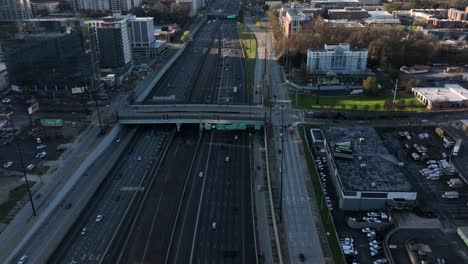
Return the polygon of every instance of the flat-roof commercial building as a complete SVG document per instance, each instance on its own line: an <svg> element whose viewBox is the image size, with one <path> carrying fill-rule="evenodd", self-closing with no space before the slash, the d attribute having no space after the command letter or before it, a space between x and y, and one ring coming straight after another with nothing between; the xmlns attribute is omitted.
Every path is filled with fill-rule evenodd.
<svg viewBox="0 0 468 264"><path fill-rule="evenodd" d="M411 89L413 93L417 99L427 106L427 109L433 109L456 108L463 108L468 107L468 90L464 88L457 84L445 84L444 87L416 87Z"/></svg>
<svg viewBox="0 0 468 264"><path fill-rule="evenodd" d="M311 0L310 2L312 7L325 9L324 10L341 8L350 7L356 7L361 5L360 1L358 0Z"/></svg>
<svg viewBox="0 0 468 264"><path fill-rule="evenodd" d="M367 70L367 57L368 53L367 50L361 49L351 49L349 44L345 43L341 43L339 44L326 44L323 50L308 49L307 56L307 67L309 74L326 74L332 72L335 74L341 74L354 75L365 74Z"/></svg>
<svg viewBox="0 0 468 264"><path fill-rule="evenodd" d="M339 207L344 210L356 211L361 210L382 209L386 207L403 207L415 205L417 194L404 174L398 162L394 156L388 152L382 141L376 131L372 127L357 126L349 127L327 126L322 128L325 148L327 155L329 170L339 201Z"/></svg>
<svg viewBox="0 0 468 264"><path fill-rule="evenodd" d="M347 7L343 9L332 9L328 10L328 17L331 19L341 19L358 20L362 20L368 18L368 11L359 7Z"/></svg>

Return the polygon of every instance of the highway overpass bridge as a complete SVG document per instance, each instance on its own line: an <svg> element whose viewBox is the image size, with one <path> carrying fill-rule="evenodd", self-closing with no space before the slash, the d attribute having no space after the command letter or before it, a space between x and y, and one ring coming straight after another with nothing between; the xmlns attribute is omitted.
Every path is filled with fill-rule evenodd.
<svg viewBox="0 0 468 264"><path fill-rule="evenodd" d="M175 104L173 105L132 105L118 112L118 119L121 124L198 124L202 125L207 129L209 127L225 129L244 129L248 126L258 128L263 126L266 120L267 112L265 108L261 106L237 105L209 105L187 104Z"/></svg>

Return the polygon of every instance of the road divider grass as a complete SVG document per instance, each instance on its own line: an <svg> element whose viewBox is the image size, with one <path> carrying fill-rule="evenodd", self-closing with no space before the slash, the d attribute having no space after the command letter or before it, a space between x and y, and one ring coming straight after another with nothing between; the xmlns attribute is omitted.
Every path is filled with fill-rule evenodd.
<svg viewBox="0 0 468 264"><path fill-rule="evenodd" d="M306 139L307 135L305 133L310 130L313 126L301 125L297 128L300 134L305 155L309 173L310 178L312 183L315 199L326 235L332 258L333 258L333 263L339 264L341 263L345 263L340 244L336 235L336 230L329 211L327 206L323 206L324 202L324 196L318 176L316 172L315 163L311 153L306 143L311 141Z"/></svg>
<svg viewBox="0 0 468 264"><path fill-rule="evenodd" d="M243 50L246 62L247 78L247 85L249 92L249 96L253 95L252 94L253 88L253 83L255 71L255 67L257 52L257 41L253 32L251 32L244 24L238 25L238 30Z"/></svg>

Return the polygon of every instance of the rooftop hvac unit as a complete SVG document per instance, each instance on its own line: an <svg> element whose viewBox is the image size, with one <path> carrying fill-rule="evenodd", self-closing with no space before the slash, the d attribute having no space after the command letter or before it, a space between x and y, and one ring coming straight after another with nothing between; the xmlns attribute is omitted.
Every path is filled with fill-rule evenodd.
<svg viewBox="0 0 468 264"><path fill-rule="evenodd" d="M360 165L361 168L366 168L367 165L363 163L361 164Z"/></svg>
<svg viewBox="0 0 468 264"><path fill-rule="evenodd" d="M375 188L376 187L376 183L374 182L372 182L371 185L372 188Z"/></svg>

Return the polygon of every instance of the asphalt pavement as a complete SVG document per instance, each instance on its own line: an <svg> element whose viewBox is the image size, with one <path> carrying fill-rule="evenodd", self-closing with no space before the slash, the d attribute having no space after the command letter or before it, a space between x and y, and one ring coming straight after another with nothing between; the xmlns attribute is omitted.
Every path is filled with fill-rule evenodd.
<svg viewBox="0 0 468 264"><path fill-rule="evenodd" d="M181 132L177 134L168 150L162 165L155 179L149 188L147 197L144 200L140 210L133 218L132 227L129 233L126 237L123 245L114 245L117 247L123 246L115 256L114 263L164 263L167 253L173 230L178 207L184 188L186 181L194 181L200 179L194 173L190 174L191 164L197 150L197 138L193 136L196 132L196 126L191 128L183 127Z"/></svg>
<svg viewBox="0 0 468 264"><path fill-rule="evenodd" d="M130 148L117 163L115 167L92 198L86 209L77 220L60 245L48 262L51 263L70 263L73 261L91 263L99 263L104 256L104 254L126 210L131 205L132 197L137 194L142 192L143 183L146 177L153 177L151 168L156 165L161 156L162 149L166 143L169 133L165 130L147 129L132 143ZM95 220L98 215L102 215L103 219L99 222ZM81 235L83 228L87 228L86 234Z"/></svg>
<svg viewBox="0 0 468 264"><path fill-rule="evenodd" d="M217 27L217 23L206 23L193 38L177 61L175 62L164 76L156 85L153 90L146 99L145 103L149 104L162 103L186 102L189 97L205 58L206 54L208 53L213 34L216 32Z"/></svg>

